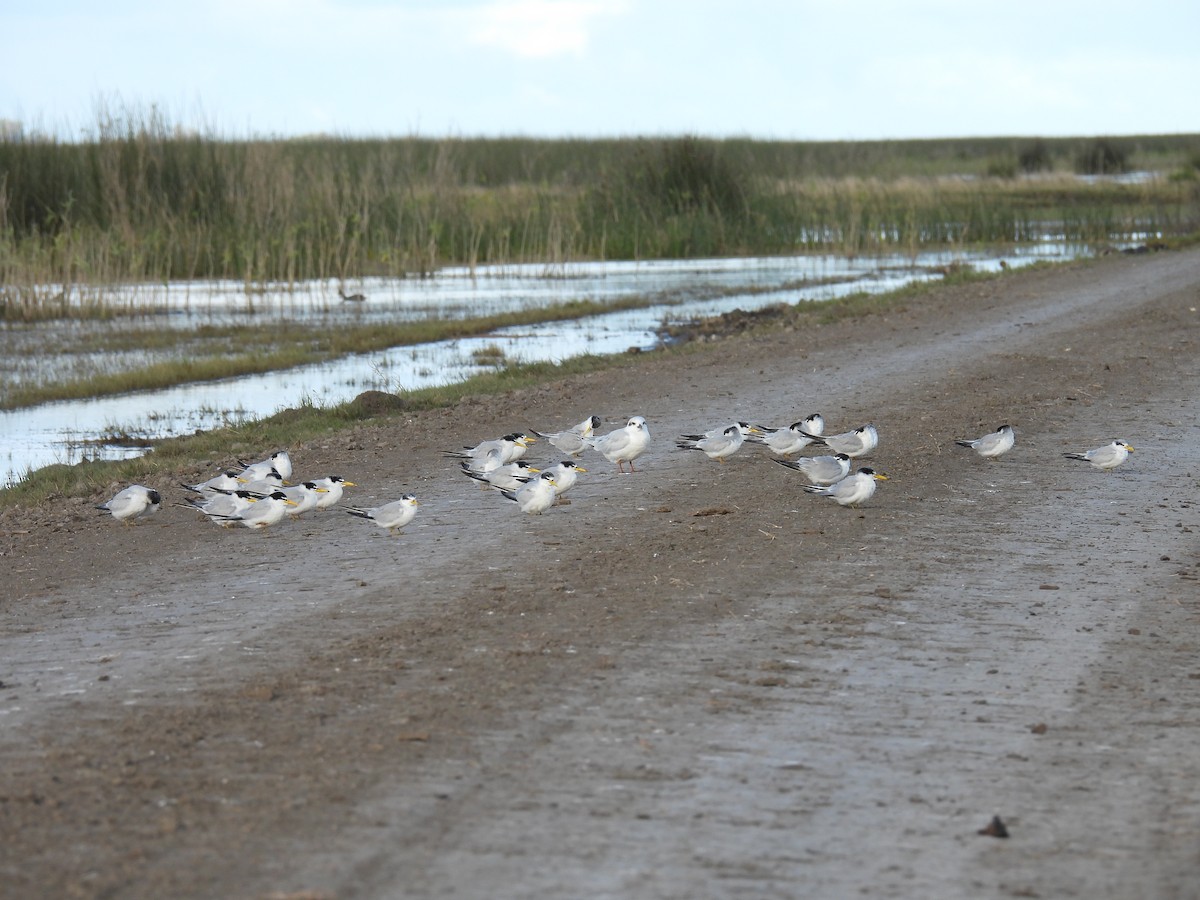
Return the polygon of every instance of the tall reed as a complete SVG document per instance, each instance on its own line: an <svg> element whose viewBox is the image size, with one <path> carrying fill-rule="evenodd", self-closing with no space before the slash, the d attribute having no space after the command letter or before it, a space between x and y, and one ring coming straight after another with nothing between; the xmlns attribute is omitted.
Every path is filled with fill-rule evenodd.
<svg viewBox="0 0 1200 900"><path fill-rule="evenodd" d="M467 139L295 140L230 139L181 131L153 108L103 110L90 136L73 142L11 129L0 135L0 318L15 319L78 310L91 287L122 282L218 277L242 280L250 292L263 284L382 275L427 275L442 265L571 260L777 253L816 248L848 252L1029 239L1051 227L1071 240L1103 240L1120 231L1191 231L1200 223L1197 179L1155 179L1142 184L1080 181L1064 172L1092 146L1084 139L1012 139L839 143L768 142L693 138L602 140ZM1185 169L1200 153L1198 136L1107 138L1103 147L1131 166ZM1057 174L1025 178L986 177L1034 164Z"/></svg>

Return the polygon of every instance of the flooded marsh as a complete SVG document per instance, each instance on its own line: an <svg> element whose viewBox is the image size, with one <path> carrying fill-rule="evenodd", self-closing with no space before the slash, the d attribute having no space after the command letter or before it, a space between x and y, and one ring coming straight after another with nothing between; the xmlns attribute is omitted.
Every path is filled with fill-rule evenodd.
<svg viewBox="0 0 1200 900"><path fill-rule="evenodd" d="M83 385L150 366L210 361L217 371L227 358L248 354L268 359L282 336L285 343L316 341L340 332L436 319L442 321L589 304L588 308L628 304L628 308L488 329L479 334L335 355L316 362L221 378L194 379L156 389L29 405L0 412L0 484L14 484L28 472L49 464L124 458L143 453L154 440L266 417L282 409L301 405L336 406L369 389L398 393L460 382L480 372L516 363L557 362L587 354L604 355L659 346L664 326L740 309L751 310L776 304L830 300L860 292L877 293L939 277L956 266L983 271L1078 256L1087 250L1049 242L1005 253L935 253L873 257L814 256L454 268L423 279L361 279L352 286L366 298L360 302L341 301L337 282L322 282L246 296L229 283L140 286L130 289L157 310L154 314L90 320L56 320L0 326L4 382L13 392L27 386L80 379Z"/></svg>

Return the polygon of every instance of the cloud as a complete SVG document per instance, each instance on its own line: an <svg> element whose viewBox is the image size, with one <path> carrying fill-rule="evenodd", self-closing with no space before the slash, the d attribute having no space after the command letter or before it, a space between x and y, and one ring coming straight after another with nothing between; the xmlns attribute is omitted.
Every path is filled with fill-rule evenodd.
<svg viewBox="0 0 1200 900"><path fill-rule="evenodd" d="M598 17L624 13L626 4L617 2L595 2L591 0L498 0L473 10L464 19L467 39L470 44L498 49L524 59L545 59L567 55L583 56L589 43L589 30Z"/></svg>

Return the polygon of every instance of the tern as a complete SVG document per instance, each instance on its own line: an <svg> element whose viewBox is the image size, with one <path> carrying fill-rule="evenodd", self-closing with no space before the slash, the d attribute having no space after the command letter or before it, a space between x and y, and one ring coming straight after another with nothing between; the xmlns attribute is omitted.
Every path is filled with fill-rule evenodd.
<svg viewBox="0 0 1200 900"><path fill-rule="evenodd" d="M598 416L592 415L580 423L565 431L547 433L531 430L531 433L540 438L546 439L549 443L557 449L572 456L580 456L587 445L585 440L592 435L595 428L601 424L601 420Z"/></svg>
<svg viewBox="0 0 1200 900"><path fill-rule="evenodd" d="M797 460L773 459L774 462L804 474L813 484L822 485L829 485L840 481L849 474L851 458L844 453L831 456L822 456L803 458Z"/></svg>
<svg viewBox="0 0 1200 900"><path fill-rule="evenodd" d="M242 488L262 494L269 494L284 487L285 482L281 474L273 468L269 473L257 478L240 478Z"/></svg>
<svg viewBox="0 0 1200 900"><path fill-rule="evenodd" d="M289 506L296 506L295 501L291 500L280 490L275 490L240 512L232 515L209 515L214 521L223 520L239 523L249 528L260 530L268 528L282 520Z"/></svg>
<svg viewBox="0 0 1200 900"><path fill-rule="evenodd" d="M1104 446L1090 450L1084 453L1063 453L1064 458L1087 461L1094 467L1106 471L1110 471L1123 463L1135 448L1123 440L1118 439Z"/></svg>
<svg viewBox="0 0 1200 900"><path fill-rule="evenodd" d="M156 490L139 484L135 484L123 489L106 502L96 505L97 509L110 513L116 520L128 525L136 524L136 520L156 513L161 509L162 495Z"/></svg>
<svg viewBox="0 0 1200 900"><path fill-rule="evenodd" d="M274 451L268 458L257 462L249 463L239 460L240 464L244 467L240 475L244 481L248 482L267 477L273 470L278 472L280 479L286 482L293 472L293 468L290 456L287 450Z"/></svg>
<svg viewBox="0 0 1200 900"><path fill-rule="evenodd" d="M878 444L878 434L874 424L866 424L852 431L830 436L824 436L805 431L801 433L813 439L813 443L828 447L836 453L844 453L853 458L865 455L875 449Z"/></svg>
<svg viewBox="0 0 1200 900"><path fill-rule="evenodd" d="M522 511L532 515L539 515L555 503L556 498L554 473L546 471L516 491L506 490L501 492L504 497L517 503Z"/></svg>
<svg viewBox="0 0 1200 900"><path fill-rule="evenodd" d="M701 451L711 458L723 463L725 458L731 455L741 448L748 433L757 433L758 429L745 423L737 423L715 432L708 432L703 435L684 435L675 442L680 449Z"/></svg>
<svg viewBox="0 0 1200 900"><path fill-rule="evenodd" d="M1012 449L1015 443L1015 432L1009 424L1003 424L996 431L973 440L955 440L956 445L972 449L981 456L987 458L996 458Z"/></svg>
<svg viewBox="0 0 1200 900"><path fill-rule="evenodd" d="M404 526L411 522L417 513L419 502L413 494L404 494L400 499L381 506L371 508L351 507L344 507L346 513L359 517L371 520L379 527L387 530L393 534L399 534Z"/></svg>
<svg viewBox="0 0 1200 900"><path fill-rule="evenodd" d="M295 520L302 514L316 508L323 494L327 493L328 489L313 481L308 481L282 489L285 496L296 504L294 508L288 510L287 514Z"/></svg>
<svg viewBox="0 0 1200 900"><path fill-rule="evenodd" d="M858 506L867 500L874 494L877 481L888 480L886 475L879 473L868 467L863 467L856 472L828 486L808 485L803 488L807 492L828 497L843 506Z"/></svg>
<svg viewBox="0 0 1200 900"><path fill-rule="evenodd" d="M524 455L530 444L535 443L537 439L522 432L513 432L498 439L485 441L473 447L465 447L461 450L449 451L444 455L453 458L464 459L476 462L483 462L490 454L499 453L499 464L505 464L516 461Z"/></svg>
<svg viewBox="0 0 1200 900"><path fill-rule="evenodd" d="M231 469L223 472L203 482L191 485L180 483L181 487L209 498L216 496L219 490L234 490L239 488L242 483L239 477L240 473Z"/></svg>
<svg viewBox="0 0 1200 900"><path fill-rule="evenodd" d="M220 489L206 500L202 497L190 497L185 501L189 508L196 509L204 514L213 522L227 528L238 524L235 518L257 501L261 497L243 489L231 490Z"/></svg>
<svg viewBox="0 0 1200 900"><path fill-rule="evenodd" d="M484 471L477 471L469 466L469 462L463 462L460 467L463 474L481 483L485 486L490 486L503 490L518 490L529 477L541 471L522 459L511 463L497 466Z"/></svg>
<svg viewBox="0 0 1200 900"><path fill-rule="evenodd" d="M821 435L824 428L824 418L819 414L812 414L802 421L796 422L786 428L768 428L764 426L756 426L761 435L747 435L747 441L764 444L774 453L781 456L797 454L815 441L812 435Z"/></svg>
<svg viewBox="0 0 1200 900"><path fill-rule="evenodd" d="M342 499L344 488L356 486L356 484L338 475L331 475L314 482L320 487L325 488L325 493L321 495L317 501L317 509L326 509L335 505Z"/></svg>
<svg viewBox="0 0 1200 900"><path fill-rule="evenodd" d="M587 469L572 460L564 460L545 470L553 476L557 503L566 504L571 503L564 495L577 482L579 474L586 473ZM534 481L536 476L518 476L518 480L525 483Z"/></svg>

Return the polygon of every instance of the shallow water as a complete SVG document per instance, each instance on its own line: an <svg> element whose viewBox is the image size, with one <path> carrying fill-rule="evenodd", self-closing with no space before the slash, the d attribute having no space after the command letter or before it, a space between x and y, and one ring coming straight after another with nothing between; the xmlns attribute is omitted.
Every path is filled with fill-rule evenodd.
<svg viewBox="0 0 1200 900"><path fill-rule="evenodd" d="M0 486L16 483L28 472L49 464L129 457L147 448L104 440L118 434L148 441L262 417L299 404L336 405L369 388L394 392L454 383L488 367L476 358L498 357L501 362L559 361L585 354L609 354L657 346L660 326L740 309L751 310L774 304L824 300L859 292L884 292L914 281L939 278L945 265L958 262L986 272L1000 269L1002 257L981 252L875 257L812 256L514 266L446 269L429 279L368 279L345 286L347 293L365 293L366 302L341 302L337 283L325 282L251 295L239 284L213 282L131 288L123 300L133 308L154 307L153 325L186 331L210 323L316 320L335 328L345 323L476 316L576 300L602 300L641 295L662 300L650 307L576 319L501 329L484 336L399 347L281 371L90 400L53 403L0 413ZM1047 259L1068 259L1088 252L1083 248L1049 243L1006 252L1004 258L1011 267ZM79 323L48 323L27 329L26 340L48 339L56 329L80 328ZM47 370L64 363L49 353L42 358ZM133 323L145 328L147 318L138 316Z"/></svg>

